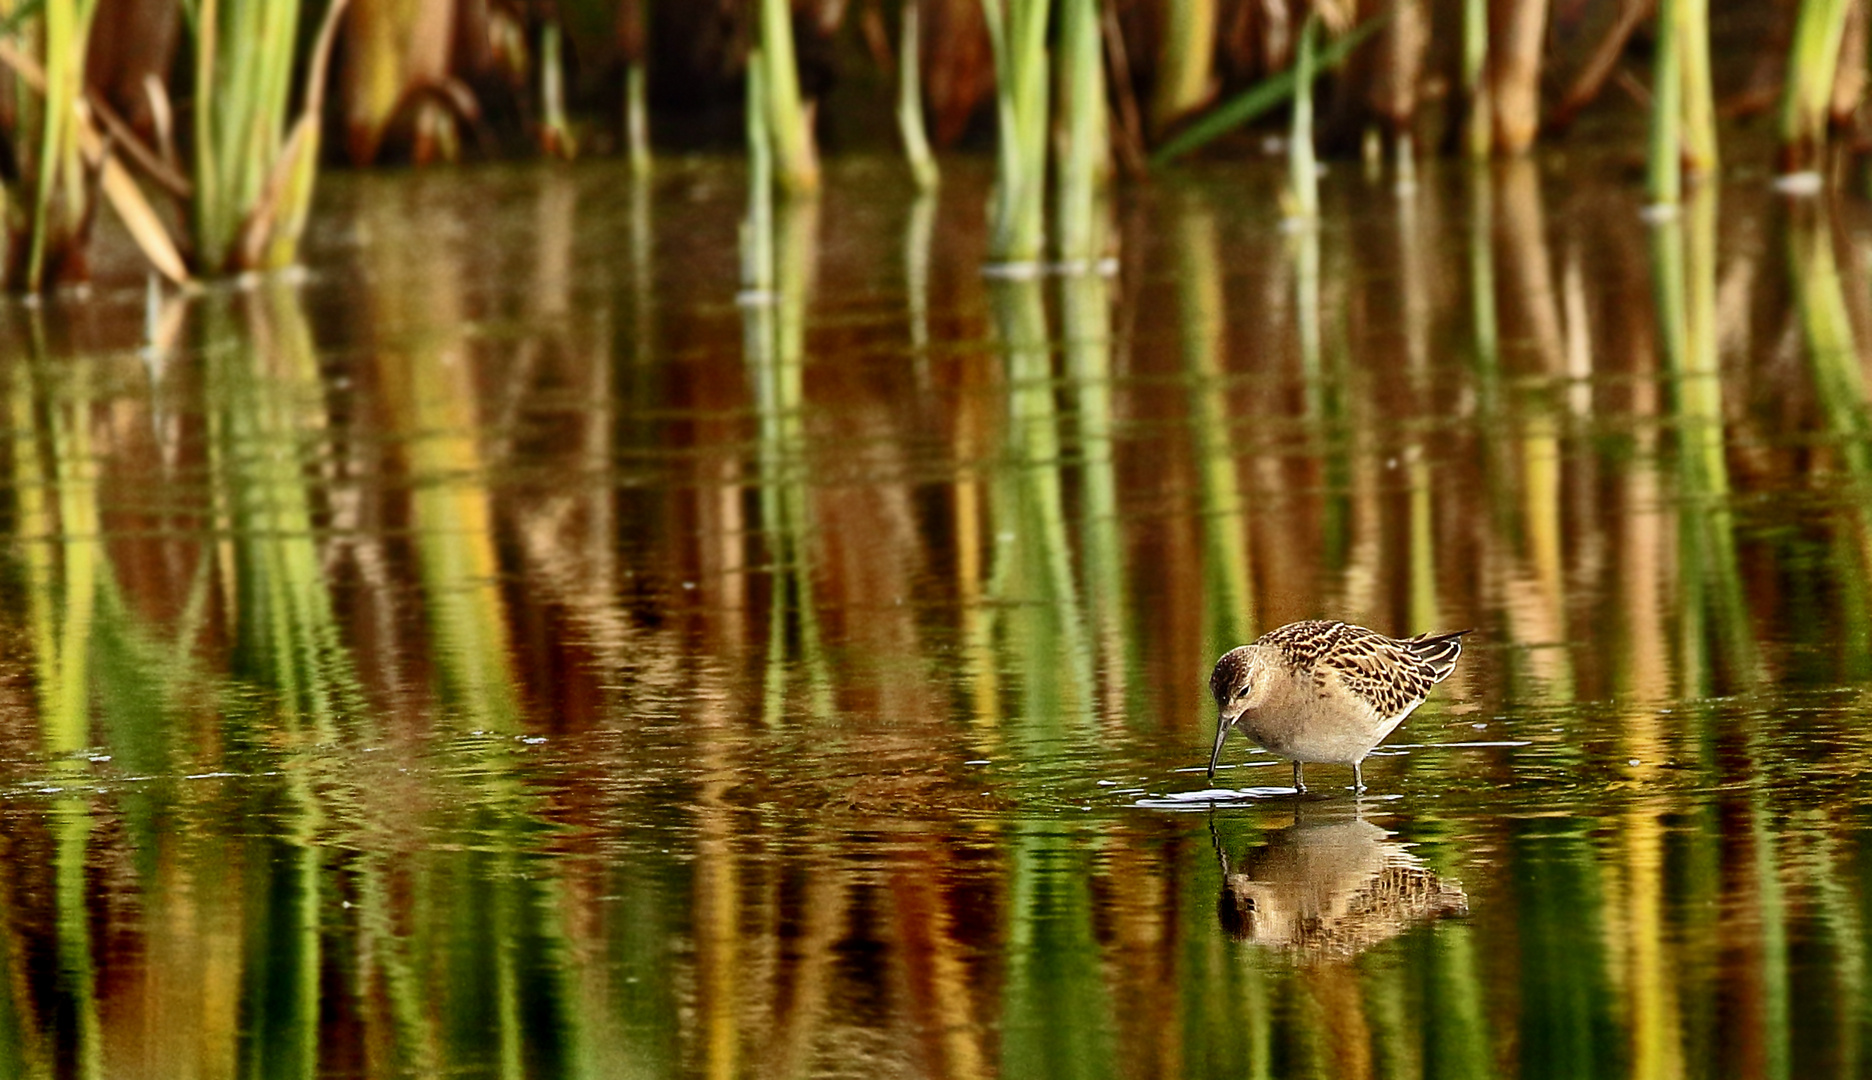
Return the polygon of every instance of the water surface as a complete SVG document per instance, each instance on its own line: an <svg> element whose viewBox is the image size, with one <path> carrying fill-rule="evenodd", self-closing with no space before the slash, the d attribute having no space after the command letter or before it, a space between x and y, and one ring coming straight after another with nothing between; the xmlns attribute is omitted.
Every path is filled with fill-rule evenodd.
<svg viewBox="0 0 1872 1080"><path fill-rule="evenodd" d="M126 271L82 297L0 309L0 391L7 413L0 572L0 1071L17 1076L1815 1076L1866 1071L1872 678L1872 434L1864 378L1872 236L1862 203L1783 202L1742 178L1659 227L1641 223L1637 184L1603 162L1428 170L1412 193L1346 168L1330 177L1319 231L1282 227L1274 167L1202 167L1125 192L1111 210L1112 273L983 276L986 173L962 166L922 202L890 161L837 165L820 201L775 209L771 288L743 288L741 173L712 163L668 163L647 187L606 166L501 168L341 179L325 187L305 275L152 300ZM1473 627L1459 670L1366 766L1367 796L1351 796L1349 770L1315 765L1297 801L1285 765L1231 739L1216 789L1201 775L1214 727L1205 678L1220 651L1286 621L1322 615L1398 632Z"/></svg>

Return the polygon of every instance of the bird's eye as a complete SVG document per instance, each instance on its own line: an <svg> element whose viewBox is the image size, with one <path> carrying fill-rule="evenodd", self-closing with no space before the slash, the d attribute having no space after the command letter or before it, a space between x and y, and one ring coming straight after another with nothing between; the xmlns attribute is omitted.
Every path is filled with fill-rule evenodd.
<svg viewBox="0 0 1872 1080"><path fill-rule="evenodd" d="M1236 699L1241 699L1246 697L1249 695L1251 687L1244 685L1234 695Z"/></svg>

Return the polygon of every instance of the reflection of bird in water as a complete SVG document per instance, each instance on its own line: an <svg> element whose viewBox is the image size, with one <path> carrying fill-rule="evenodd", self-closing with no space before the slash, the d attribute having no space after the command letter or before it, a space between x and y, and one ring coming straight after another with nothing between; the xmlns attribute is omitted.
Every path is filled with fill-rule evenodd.
<svg viewBox="0 0 1872 1080"><path fill-rule="evenodd" d="M1219 711L1218 728L1208 772L1211 784L1226 735L1235 725L1267 750L1293 761L1294 788L1303 793L1302 762L1352 764L1356 791L1363 791L1362 760L1424 700L1433 686L1449 676L1461 652L1461 631L1396 639L1348 623L1314 620L1285 625L1223 655L1214 667L1209 683Z"/></svg>
<svg viewBox="0 0 1872 1080"><path fill-rule="evenodd" d="M1378 826L1357 818L1326 823L1296 823L1273 832L1233 868L1211 821L1212 836L1223 874L1217 914L1223 929L1234 938L1311 955L1348 957L1396 936L1415 923L1467 913L1467 897L1459 883L1443 881Z"/></svg>

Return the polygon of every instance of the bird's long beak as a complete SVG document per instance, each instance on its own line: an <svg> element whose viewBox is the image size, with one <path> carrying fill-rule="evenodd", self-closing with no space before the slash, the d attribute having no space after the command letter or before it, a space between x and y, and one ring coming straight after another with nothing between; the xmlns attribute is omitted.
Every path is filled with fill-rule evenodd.
<svg viewBox="0 0 1872 1080"><path fill-rule="evenodd" d="M1208 781L1213 785L1215 772L1226 737L1231 725L1225 717L1218 715L1217 732L1207 773Z"/></svg>

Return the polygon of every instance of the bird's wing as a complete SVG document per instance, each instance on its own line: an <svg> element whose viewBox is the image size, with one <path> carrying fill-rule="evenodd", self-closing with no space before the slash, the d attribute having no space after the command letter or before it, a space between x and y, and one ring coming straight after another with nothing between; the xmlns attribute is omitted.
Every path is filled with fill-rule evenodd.
<svg viewBox="0 0 1872 1080"><path fill-rule="evenodd" d="M1400 716L1422 702L1436 683L1446 676L1454 661L1454 652L1445 659L1441 645L1422 654L1419 640L1401 641L1353 624L1315 620L1287 625L1262 637L1258 643L1274 646L1297 671L1311 668L1314 679L1322 685L1335 675L1350 693L1366 702L1382 717ZM1459 653L1461 644L1452 642Z"/></svg>

